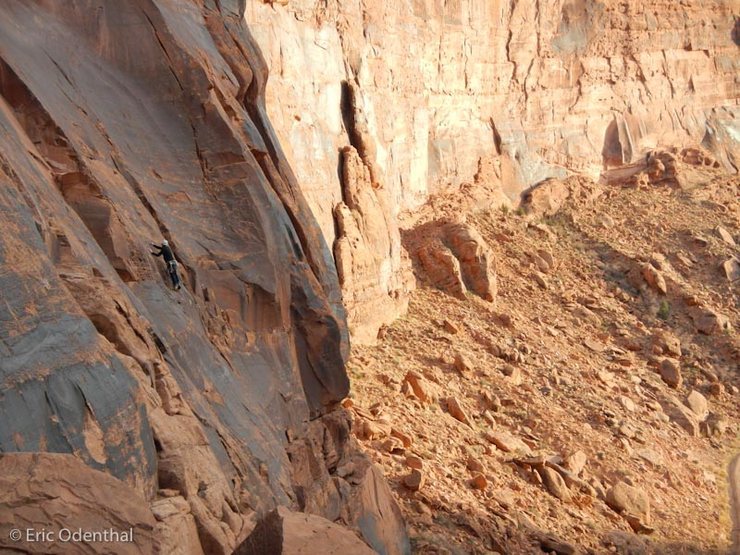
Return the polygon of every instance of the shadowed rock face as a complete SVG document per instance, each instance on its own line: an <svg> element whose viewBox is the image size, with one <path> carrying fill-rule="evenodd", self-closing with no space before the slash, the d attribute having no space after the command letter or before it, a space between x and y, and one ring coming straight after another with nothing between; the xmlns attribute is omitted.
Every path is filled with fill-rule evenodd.
<svg viewBox="0 0 740 555"><path fill-rule="evenodd" d="M37 451L69 453L123 481L151 502L166 488L187 499L204 552L230 552L245 534L244 514L282 504L338 519L351 494L342 494L320 443L305 438L324 431L323 417L349 392L344 366L349 343L333 258L276 140L263 105L266 68L245 26L238 2L160 0L33 2L11 0L0 5L0 408L0 452ZM162 263L149 255L150 243L170 240L186 286L179 292L170 291ZM304 466L311 469L316 495L308 500L296 485L306 481ZM287 454L297 444L304 448L303 467ZM391 552L404 551L406 539L401 527ZM347 435L343 451L355 457Z"/></svg>

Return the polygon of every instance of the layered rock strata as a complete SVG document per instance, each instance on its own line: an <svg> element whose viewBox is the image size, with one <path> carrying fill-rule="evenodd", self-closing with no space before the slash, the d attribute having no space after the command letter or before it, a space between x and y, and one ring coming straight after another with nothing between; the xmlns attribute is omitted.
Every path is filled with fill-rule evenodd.
<svg viewBox="0 0 740 555"><path fill-rule="evenodd" d="M272 72L266 91L267 109L328 243L341 241L339 266L349 266L344 228L346 176L341 169L347 144L357 147L374 183L384 191L389 209L379 220L384 224L349 242L379 246L397 241L391 222L400 211L419 207L433 193L473 182L481 165L496 165L505 193L515 202L523 190L545 178L562 178L575 171L596 180L603 170L640 160L648 150L661 146L681 147L703 144L727 170L738 171L740 126L736 15L729 0L691 2L620 0L560 0L553 2L487 0L372 2L246 0L245 16ZM403 296L403 259L394 250L382 252L384 269L395 268L396 276L367 279L367 268L379 269L377 261L357 265L356 278L345 277L343 291L359 339L372 335L382 319L364 309L374 303L385 308L388 322L406 305L388 296L389 289ZM355 259L369 260L359 245ZM377 240L384 227L390 232L387 239Z"/></svg>

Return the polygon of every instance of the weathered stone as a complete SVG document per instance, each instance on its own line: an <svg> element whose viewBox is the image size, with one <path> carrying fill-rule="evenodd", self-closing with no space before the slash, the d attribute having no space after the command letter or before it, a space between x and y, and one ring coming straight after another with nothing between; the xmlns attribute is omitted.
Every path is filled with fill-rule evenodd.
<svg viewBox="0 0 740 555"><path fill-rule="evenodd" d="M454 397L447 397L446 402L447 410L451 416L462 423L472 427L470 420L467 414L461 406L458 400Z"/></svg>
<svg viewBox="0 0 740 555"><path fill-rule="evenodd" d="M470 481L470 486L474 489L482 491L488 487L488 481L485 476L481 473L476 473Z"/></svg>
<svg viewBox="0 0 740 555"><path fill-rule="evenodd" d="M695 307L690 314L698 331L703 334L710 335L731 329L730 321L725 315L721 314L715 310L710 308Z"/></svg>
<svg viewBox="0 0 740 555"><path fill-rule="evenodd" d="M503 367L503 372L508 378L512 385L516 386L521 385L523 380L521 371L518 367L508 364Z"/></svg>
<svg viewBox="0 0 740 555"><path fill-rule="evenodd" d="M412 491L419 491L424 485L425 481L425 477L422 471L417 469L413 469L408 475L404 477L403 482L405 487Z"/></svg>
<svg viewBox="0 0 740 555"><path fill-rule="evenodd" d="M466 356L462 353L459 352L455 354L454 367L460 374L465 375L470 374L473 370L473 365Z"/></svg>
<svg viewBox="0 0 740 555"><path fill-rule="evenodd" d="M619 399L620 403L624 408L626 410L630 412L634 412L636 409L635 403L629 398L625 396L620 396Z"/></svg>
<svg viewBox="0 0 740 555"><path fill-rule="evenodd" d="M405 462L406 466L413 469L420 470L423 468L423 462L421 458L417 456L413 455L406 456Z"/></svg>
<svg viewBox="0 0 740 555"><path fill-rule="evenodd" d="M716 229L717 234L728 246L735 247L736 243L732 235L722 226L718 226Z"/></svg>
<svg viewBox="0 0 740 555"><path fill-rule="evenodd" d="M400 440L404 448L408 448L412 446L413 441L412 437L405 433L395 428L391 428L391 436L392 436Z"/></svg>
<svg viewBox="0 0 740 555"><path fill-rule="evenodd" d="M692 390L689 394L686 401L687 405L694 413L699 421L703 421L707 416L709 412L709 407L707 399L702 394L695 390Z"/></svg>
<svg viewBox="0 0 740 555"><path fill-rule="evenodd" d="M349 553L357 553L363 555L369 555L377 553L351 531L316 515L293 512L284 507L278 507L259 521L254 529L244 542L234 551L234 555L259 555L268 553L278 555L298 555L308 553L344 554Z"/></svg>
<svg viewBox="0 0 740 555"><path fill-rule="evenodd" d="M337 234L333 250L350 332L355 343L364 344L374 344L381 326L391 322L406 311L409 291L413 288L408 257L403 255L398 227L391 211L386 190L373 186L369 169L354 147L348 146L342 149L341 182L343 202L338 203L334 209L334 216L337 226Z"/></svg>
<svg viewBox="0 0 740 555"><path fill-rule="evenodd" d="M622 513L626 513L638 516L648 524L650 521L650 505L649 498L646 492L639 488L631 486L623 482L618 482L607 491L606 496L606 501L607 505L616 511Z"/></svg>
<svg viewBox="0 0 740 555"><path fill-rule="evenodd" d="M469 456L466 464L468 469L472 472L484 473L485 469L484 466L479 460L472 456Z"/></svg>
<svg viewBox="0 0 740 555"><path fill-rule="evenodd" d="M558 472L547 466L545 466L538 470L538 471L548 492L560 500L567 502L571 500L571 494L562 476Z"/></svg>
<svg viewBox="0 0 740 555"><path fill-rule="evenodd" d="M501 432L489 433L491 432L485 434L486 439L501 450L507 453L514 453L528 455L531 451L528 445L526 444L520 439L505 431L499 431Z"/></svg>
<svg viewBox="0 0 740 555"><path fill-rule="evenodd" d="M721 266L724 275L727 280L731 282L735 282L740 280L740 263L737 259L733 257L723 262Z"/></svg>
<svg viewBox="0 0 740 555"><path fill-rule="evenodd" d="M427 276L434 286L460 299L464 299L467 290L461 274L459 261L448 248L438 241L433 241L420 248L417 253L421 265L424 269Z"/></svg>
<svg viewBox="0 0 740 555"><path fill-rule="evenodd" d="M556 179L548 179L539 183L526 192L522 198L522 205L529 213L541 216L545 216L552 215L558 212L570 195L570 191L567 184L563 181Z"/></svg>
<svg viewBox="0 0 740 555"><path fill-rule="evenodd" d="M458 334L460 330L459 327L449 320L445 319L443 323L443 327L445 331L451 334Z"/></svg>
<svg viewBox="0 0 740 555"><path fill-rule="evenodd" d="M662 404L665 413L671 421L675 423L690 435L695 436L699 436L699 422L694 412L688 408L675 397L669 396Z"/></svg>
<svg viewBox="0 0 740 555"><path fill-rule="evenodd" d="M423 377L417 373L412 371L408 371L403 382L408 383L414 394L422 403L428 403L433 401L432 396L428 390L428 387Z"/></svg>
<svg viewBox="0 0 740 555"><path fill-rule="evenodd" d="M583 470L587 461L587 455L582 451L578 450L568 455L565 459L564 463L566 468L570 471L577 476L579 476Z"/></svg>
<svg viewBox="0 0 740 555"><path fill-rule="evenodd" d="M662 355L670 355L674 357L682 357L681 344L679 338L667 331L662 330L654 334L651 341L653 354Z"/></svg>
<svg viewBox="0 0 740 555"><path fill-rule="evenodd" d="M659 370L662 379L666 384L675 389L680 388L683 381L679 363L674 359L666 358L661 361Z"/></svg>
<svg viewBox="0 0 740 555"><path fill-rule="evenodd" d="M143 497L131 487L107 473L92 469L74 455L45 453L4 453L0 458L0 516L0 550L11 552L22 550L30 553L69 552L69 545L59 534L52 534L50 542L29 542L24 535L19 542L9 535L11 529L23 524L22 529L58 531L62 529L103 530L110 529L122 532L133 531L132 537L124 537L116 544L116 553L126 554L157 553L167 531L155 535L157 520L165 521L170 512L160 513L156 519ZM101 542L98 548L93 547L91 552L102 553L107 544ZM188 511L187 502L182 506L175 500L176 511ZM200 549L200 543L196 543L195 549Z"/></svg>
<svg viewBox="0 0 740 555"><path fill-rule="evenodd" d="M667 293L667 287L665 279L660 271L651 264L644 264L642 267L642 273L643 277L649 286L660 293L664 295Z"/></svg>
<svg viewBox="0 0 740 555"><path fill-rule="evenodd" d="M462 276L468 289L487 301L493 301L497 294L497 277L492 253L483 239L475 229L468 224L453 222L444 226L445 241L455 255L459 259Z"/></svg>

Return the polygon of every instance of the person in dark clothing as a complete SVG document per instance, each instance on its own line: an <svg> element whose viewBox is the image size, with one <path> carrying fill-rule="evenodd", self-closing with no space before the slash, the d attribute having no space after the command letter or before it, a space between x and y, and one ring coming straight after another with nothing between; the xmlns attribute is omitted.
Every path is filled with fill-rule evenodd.
<svg viewBox="0 0 740 555"><path fill-rule="evenodd" d="M177 269L177 262L167 240L163 240L162 245L151 244L158 251L150 253L154 256L158 257L162 256L167 266L168 273L172 281L173 288L178 291L181 287L181 281Z"/></svg>

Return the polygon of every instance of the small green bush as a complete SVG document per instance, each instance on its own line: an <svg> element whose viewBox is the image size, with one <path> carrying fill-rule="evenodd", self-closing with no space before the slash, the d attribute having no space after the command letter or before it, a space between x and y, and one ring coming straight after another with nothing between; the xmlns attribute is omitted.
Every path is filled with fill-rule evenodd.
<svg viewBox="0 0 740 555"><path fill-rule="evenodd" d="M666 320L669 318L671 311L671 306L667 300L662 300L657 313L657 317L662 320Z"/></svg>

